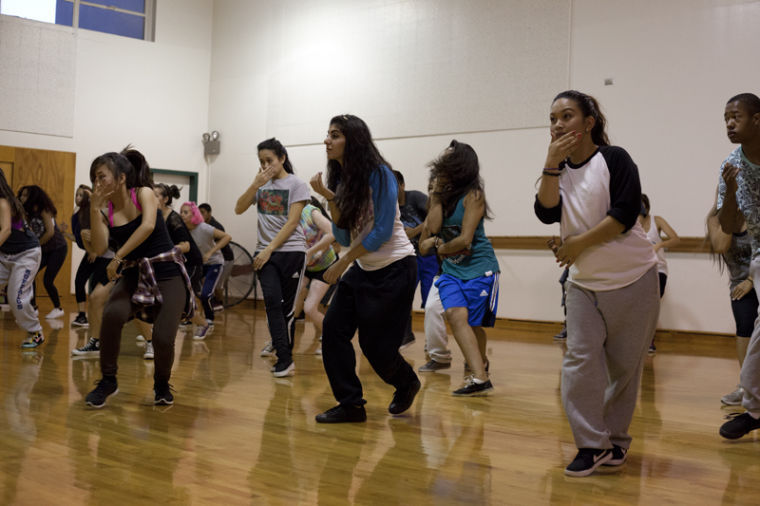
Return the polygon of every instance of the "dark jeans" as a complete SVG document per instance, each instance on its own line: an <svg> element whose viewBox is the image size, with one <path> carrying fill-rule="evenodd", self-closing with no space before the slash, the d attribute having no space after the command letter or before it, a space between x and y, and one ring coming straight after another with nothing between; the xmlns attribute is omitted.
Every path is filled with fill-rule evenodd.
<svg viewBox="0 0 760 506"><path fill-rule="evenodd" d="M68 247L65 243L61 248L57 248L51 251L42 253L40 266L38 272L45 268L45 272L43 276L43 283L48 294L53 304L54 308L60 308L60 302L59 294L55 286L54 281L64 262L68 251ZM32 305L36 308L36 281L33 286L35 296L32 301Z"/></svg>
<svg viewBox="0 0 760 506"><path fill-rule="evenodd" d="M207 321L214 321L214 311L211 304L211 300L219 278L222 268L222 264L216 264L212 265L203 265L203 274L204 280L200 295L199 295L203 308L205 317Z"/></svg>
<svg viewBox="0 0 760 506"><path fill-rule="evenodd" d="M258 274L264 298L268 326L273 346L276 351L278 361L288 363L292 362L292 351L294 342L295 324L295 316L293 312L295 298L299 290L305 266L305 252L292 251L294 252L274 252Z"/></svg>
<svg viewBox="0 0 760 506"><path fill-rule="evenodd" d="M152 334L152 340L155 352L155 364L154 379L155 383L168 382L174 358L174 344L181 317L188 294L182 276L176 276L164 281L157 282L164 301L156 312ZM118 279L111 292L103 312L100 340L101 344L100 357L102 376L115 376L117 371L123 325L136 314L138 307L132 303L131 298L137 287L137 276L128 275Z"/></svg>
<svg viewBox="0 0 760 506"><path fill-rule="evenodd" d="M370 364L383 381L399 389L405 388L417 378L412 368L403 358L398 350L402 340L410 312L417 280L417 262L415 256L408 256L376 271L365 271L355 264L348 269L339 282L337 290L323 322L323 362L335 398L341 404L364 405L362 386L356 373L356 356L351 342L357 329L359 333L359 345Z"/></svg>

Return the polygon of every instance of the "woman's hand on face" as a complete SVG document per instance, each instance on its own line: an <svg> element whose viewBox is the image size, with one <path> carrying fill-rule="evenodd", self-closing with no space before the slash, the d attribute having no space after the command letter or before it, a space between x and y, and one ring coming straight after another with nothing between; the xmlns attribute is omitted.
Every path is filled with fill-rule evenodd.
<svg viewBox="0 0 760 506"><path fill-rule="evenodd" d="M335 284L339 280L341 276L348 267L348 264L341 258L336 262L331 265L325 272L323 275L323 280L329 284Z"/></svg>
<svg viewBox="0 0 760 506"><path fill-rule="evenodd" d="M265 184L269 181L276 175L277 175L278 169L271 165L269 165L264 167L260 167L259 171L256 176L254 180L254 184L259 187L263 186Z"/></svg>
<svg viewBox="0 0 760 506"><path fill-rule="evenodd" d="M324 185L322 178L322 172L319 172L311 178L310 183L311 186L314 191L329 201L335 197L335 194Z"/></svg>
<svg viewBox="0 0 760 506"><path fill-rule="evenodd" d="M104 207L111 197L115 192L115 188L105 187L99 183L95 183L95 186L91 196L91 205L93 209L100 209Z"/></svg>
<svg viewBox="0 0 760 506"><path fill-rule="evenodd" d="M557 137L552 133L552 140L548 148L546 168L554 169L559 168L559 164L571 155L575 149L579 146L582 134L575 131L571 131Z"/></svg>

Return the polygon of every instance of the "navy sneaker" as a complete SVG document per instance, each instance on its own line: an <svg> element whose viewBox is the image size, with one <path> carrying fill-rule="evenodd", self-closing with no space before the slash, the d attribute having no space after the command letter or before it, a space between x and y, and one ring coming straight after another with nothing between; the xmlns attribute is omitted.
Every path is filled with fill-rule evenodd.
<svg viewBox="0 0 760 506"><path fill-rule="evenodd" d="M612 451L612 458L602 465L607 466L620 466L626 461L628 449L622 447L614 444Z"/></svg>
<svg viewBox="0 0 760 506"><path fill-rule="evenodd" d="M612 459L613 455L611 449L602 449L580 448L574 460L566 467L565 474L574 477L584 477L593 473L595 469Z"/></svg>
<svg viewBox="0 0 760 506"><path fill-rule="evenodd" d="M154 405L173 405L174 399L173 395L171 392L171 385L168 384L168 382L156 382L154 385Z"/></svg>

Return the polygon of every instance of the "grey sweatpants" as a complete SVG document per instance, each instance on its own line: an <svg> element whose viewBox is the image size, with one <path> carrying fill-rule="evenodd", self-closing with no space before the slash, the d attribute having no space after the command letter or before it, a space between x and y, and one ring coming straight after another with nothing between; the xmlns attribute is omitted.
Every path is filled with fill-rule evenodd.
<svg viewBox="0 0 760 506"><path fill-rule="evenodd" d="M33 282L38 272L41 259L41 248L37 247L15 254L8 254L0 252L0 287L7 285L7 299L17 324L24 330L28 332L42 331L38 316L38 311L32 306L31 301L33 294Z"/></svg>
<svg viewBox="0 0 760 506"><path fill-rule="evenodd" d="M433 360L439 363L451 363L451 353L448 348L448 338L445 320L445 311L441 302L438 287L434 285L439 276L435 276L431 285L425 305L424 327L425 331L425 351Z"/></svg>
<svg viewBox="0 0 760 506"><path fill-rule="evenodd" d="M644 358L655 331L660 308L658 270L654 267L637 281L620 289L594 292L582 288L571 282L567 283L567 351L564 357L562 371L562 400L577 448L611 449L614 444L628 449L631 439L628 430L635 408Z"/></svg>
<svg viewBox="0 0 760 506"><path fill-rule="evenodd" d="M741 371L740 379L741 385L744 389L744 394L742 404L744 408L756 417L760 417L760 315L755 320L753 332L750 339ZM756 294L760 297L760 258L756 257L752 259L750 267L750 276L752 277Z"/></svg>

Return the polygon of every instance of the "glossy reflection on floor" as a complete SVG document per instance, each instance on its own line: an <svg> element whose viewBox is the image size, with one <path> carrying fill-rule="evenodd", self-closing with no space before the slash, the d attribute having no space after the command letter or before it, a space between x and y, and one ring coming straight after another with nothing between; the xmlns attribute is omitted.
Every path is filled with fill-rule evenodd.
<svg viewBox="0 0 760 506"><path fill-rule="evenodd" d="M641 397L632 428L634 442L628 462L622 469L579 479L566 478L562 470L576 452L560 403L559 377L562 349L541 326L522 330L496 329L489 332L489 355L495 392L490 398L453 398L449 393L461 383L463 362L457 349L452 369L421 375L423 387L409 414L392 418L386 411L393 389L380 381L363 359L359 365L368 404L367 424L316 425L313 415L334 405L310 324L299 323L295 377L274 380L269 372L271 362L258 355L268 337L264 312L241 306L218 315L216 330L203 342L193 342L191 333L178 334L172 383L175 389L176 405L159 409L151 404L153 363L144 360L131 323L124 330L119 366L119 393L101 410L86 409L83 398L100 376L97 359L70 359L70 349L86 342L86 331L70 329L71 312L54 329L45 321L46 344L35 353L24 353L18 348L23 337L8 313L4 313L1 355L3 415L0 419L0 504L144 504L158 501L174 504L379 504L688 503L750 504L759 501L760 442L752 435L736 442L722 442L716 431L730 409L721 409L718 399L735 385L739 371L728 339L664 337L657 355L646 360ZM416 368L424 363L423 334L417 329L417 342L403 353Z"/></svg>

